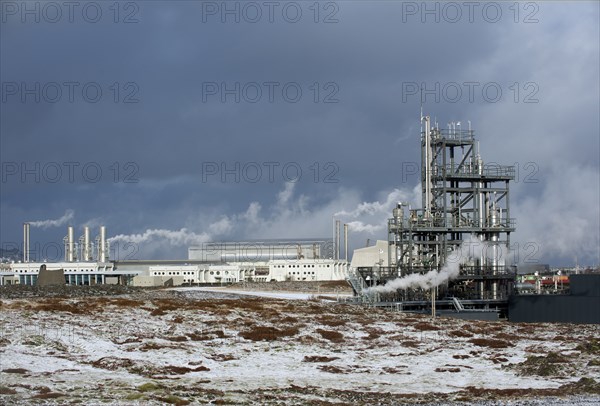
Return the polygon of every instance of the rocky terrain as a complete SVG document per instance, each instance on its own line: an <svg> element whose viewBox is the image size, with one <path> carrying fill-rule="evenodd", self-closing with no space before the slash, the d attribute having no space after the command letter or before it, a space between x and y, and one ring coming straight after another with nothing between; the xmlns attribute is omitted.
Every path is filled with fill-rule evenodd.
<svg viewBox="0 0 600 406"><path fill-rule="evenodd" d="M172 290L98 286L90 288L65 287L40 290L33 288L1 288L0 306L0 404L235 404L304 404L339 405L406 404L598 404L600 400L600 325L522 324L444 319L368 308L317 300L288 300L240 296L224 290L207 292L193 289ZM287 286L283 291L296 291Z"/></svg>

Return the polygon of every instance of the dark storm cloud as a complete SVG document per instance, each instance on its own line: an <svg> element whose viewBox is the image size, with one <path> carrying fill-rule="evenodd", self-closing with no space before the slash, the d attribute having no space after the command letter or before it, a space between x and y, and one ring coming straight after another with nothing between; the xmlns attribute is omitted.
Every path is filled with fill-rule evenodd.
<svg viewBox="0 0 600 406"><path fill-rule="evenodd" d="M303 13L299 23L290 23L278 12L270 24L265 9L259 23L248 23L242 14L239 22L206 12L225 3L140 1L120 4L118 21L107 3L99 3L104 14L98 23L89 23L77 12L73 22L20 22L20 16L3 14L1 73L3 82L39 84L78 82L73 102L68 101L64 84L62 97L57 103L21 101L18 93L1 104L1 160L26 165L79 162L73 183L63 174L59 182L35 181L29 176L21 183L19 173L2 182L2 240L19 240L20 223L31 218L58 217L68 208L75 209L77 225L93 218L105 222L112 234L142 233L147 228L192 228L199 234L225 215L238 223L253 201L262 203L263 219L271 228L255 226L238 230L242 239L295 231L280 225L290 218L282 214L276 221L267 214L286 180L279 169L289 163L297 164L303 172L293 191L295 200L308 195L307 209L298 209L299 214L330 209L330 214L349 207L332 206L384 199L395 186L410 193L419 180L417 175L404 176L402 163L419 162L419 94L407 93L407 85L426 83L430 89L456 82L464 93L456 103L448 99L452 93L427 96L426 112L439 118L441 126L450 121L472 120L488 139L481 142L485 158L504 163L536 161L547 179L531 188L516 184L515 204L561 185L550 185L553 162L538 152L546 148L549 155L564 154L570 159L583 156L593 174L598 167L598 122L585 117L598 105L597 78L598 60L597 25L581 15L598 16L597 4L578 2L573 12L565 12L566 5L537 3L536 23L524 23L535 9L520 9L520 15L502 4L503 17L495 23L478 8L470 23L466 8L457 23L450 22L451 14L436 16L407 13L423 3L397 2L337 2L337 8L322 6L316 24L310 2L297 2ZM257 182L227 176L222 183L220 173L206 177L207 165L214 163L230 168L255 162L265 170L264 162L279 162L273 182L268 180L266 170ZM231 87L257 83L263 93L257 103L235 102L233 95L203 94L208 83ZM504 99L494 104L482 98L481 87L490 81L502 87ZM568 120L577 135L566 143L548 135L547 129L565 128ZM283 97L280 90L287 82L301 87L303 96L294 104ZM79 92L89 82L102 89L102 97L94 104ZM527 82L535 82L539 88L537 104L522 104ZM93 181L79 170L87 164L98 164L103 175ZM575 106L573 119L558 118L559 106ZM479 82L474 101L468 100L465 82ZM273 102L269 102L265 82L278 82ZM316 234L328 234L331 225L319 223L312 226ZM537 123L537 132L528 127L527 138L519 134L519 127ZM573 79L572 65L589 66ZM516 103L510 86L517 82L520 92ZM338 22L321 22L331 11ZM125 16L137 19L137 23L123 24ZM326 175L335 172L332 183L323 182ZM227 2L230 7L244 7L244 2ZM494 130L509 123L511 131ZM337 103L323 103L328 95ZM315 82L320 90L315 104ZM536 238L534 230L526 238Z"/></svg>

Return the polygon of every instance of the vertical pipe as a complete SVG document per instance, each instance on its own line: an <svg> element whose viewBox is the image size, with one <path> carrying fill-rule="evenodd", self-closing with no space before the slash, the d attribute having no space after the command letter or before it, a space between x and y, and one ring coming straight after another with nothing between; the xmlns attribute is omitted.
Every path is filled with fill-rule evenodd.
<svg viewBox="0 0 600 406"><path fill-rule="evenodd" d="M336 232L336 222L335 217L332 217L332 243L333 247L332 252L332 259L336 260L336 254L335 254L337 250L336 241L337 243Z"/></svg>
<svg viewBox="0 0 600 406"><path fill-rule="evenodd" d="M23 239L24 237L23 244L23 262L29 262L29 256L30 252L29 245L30 240L29 237L30 224L28 223L23 223Z"/></svg>
<svg viewBox="0 0 600 406"><path fill-rule="evenodd" d="M335 257L334 259L339 260L340 258L340 253L341 249L340 244L340 220L336 220L335 223L335 231L336 245L335 243L336 248Z"/></svg>
<svg viewBox="0 0 600 406"><path fill-rule="evenodd" d="M429 218L430 214L432 197L431 192L431 143L430 136L431 138L430 117L426 116L422 118L425 124L424 129L422 147L422 185L424 217Z"/></svg>
<svg viewBox="0 0 600 406"><path fill-rule="evenodd" d="M101 225L100 230L98 248L98 261L101 262L106 262L106 227Z"/></svg>
<svg viewBox="0 0 600 406"><path fill-rule="evenodd" d="M345 261L348 262L349 255L348 254L348 224L344 224L343 228L344 232L344 247L345 257Z"/></svg>
<svg viewBox="0 0 600 406"><path fill-rule="evenodd" d="M91 259L90 235L90 231L88 226L85 226L84 228L82 258L83 261L90 261Z"/></svg>
<svg viewBox="0 0 600 406"><path fill-rule="evenodd" d="M68 262L74 262L74 230L73 226L68 226L67 231L66 242L65 261Z"/></svg>

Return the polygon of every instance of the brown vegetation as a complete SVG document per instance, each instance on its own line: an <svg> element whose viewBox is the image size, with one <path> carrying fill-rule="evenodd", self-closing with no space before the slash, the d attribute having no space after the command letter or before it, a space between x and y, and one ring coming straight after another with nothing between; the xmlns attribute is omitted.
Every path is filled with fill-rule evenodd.
<svg viewBox="0 0 600 406"><path fill-rule="evenodd" d="M460 368L456 367L439 367L435 369L435 372L448 372L455 373L460 372Z"/></svg>
<svg viewBox="0 0 600 406"><path fill-rule="evenodd" d="M318 369L329 373L344 374L348 372L344 369L331 365L322 365L318 367Z"/></svg>
<svg viewBox="0 0 600 406"><path fill-rule="evenodd" d="M471 332L463 330L453 330L449 332L448 331L448 335L452 337L456 337L467 338L473 337L473 335Z"/></svg>
<svg viewBox="0 0 600 406"><path fill-rule="evenodd" d="M299 329L296 327L287 327L280 329L274 327L264 326L256 326L250 330L242 331L238 335L248 340L257 341L272 341L276 340L280 338L294 336L298 333Z"/></svg>
<svg viewBox="0 0 600 406"><path fill-rule="evenodd" d="M317 329L316 331L325 339L326 339L332 342L339 343L344 341L344 337L342 333L336 331L330 330Z"/></svg>
<svg viewBox="0 0 600 406"><path fill-rule="evenodd" d="M478 346L493 348L506 348L510 346L510 343L506 341L493 339L481 338L474 338L468 341Z"/></svg>
<svg viewBox="0 0 600 406"><path fill-rule="evenodd" d="M20 374L26 374L30 371L29 370L22 368L8 368L2 370L3 373Z"/></svg>
<svg viewBox="0 0 600 406"><path fill-rule="evenodd" d="M551 352L544 356L528 356L526 360L516 366L519 375L525 375L552 376L559 375L564 367L561 365L570 362L567 358L555 352Z"/></svg>
<svg viewBox="0 0 600 406"><path fill-rule="evenodd" d="M415 330L420 331L436 331L441 329L441 328L430 323L424 322L418 322L412 326Z"/></svg>
<svg viewBox="0 0 600 406"><path fill-rule="evenodd" d="M334 357L320 356L317 355L313 356L305 356L303 360L303 362L309 362L313 363L322 362L330 362L339 359L339 357Z"/></svg>

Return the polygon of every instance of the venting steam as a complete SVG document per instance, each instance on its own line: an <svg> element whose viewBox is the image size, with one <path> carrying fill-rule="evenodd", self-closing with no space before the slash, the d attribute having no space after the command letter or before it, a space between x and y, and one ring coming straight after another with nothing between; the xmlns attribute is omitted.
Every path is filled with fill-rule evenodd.
<svg viewBox="0 0 600 406"><path fill-rule="evenodd" d="M480 241L478 237L474 235L469 235L448 257L445 265L439 272L435 270L430 271L424 274L412 274L389 281L383 285L373 287L366 289L366 293L387 293L394 292L400 289L418 288L429 289L440 285L455 278L459 275L460 265L468 262L475 258L488 258L488 243Z"/></svg>
<svg viewBox="0 0 600 406"><path fill-rule="evenodd" d="M74 218L74 212L72 209L68 209L63 216L58 219L50 219L46 220L36 221L29 222L30 226L35 227L39 227L45 229L52 227L58 227L62 226Z"/></svg>
<svg viewBox="0 0 600 406"><path fill-rule="evenodd" d="M127 242L139 244L147 242L153 239L160 239L167 240L170 244L175 246L200 244L210 240L210 236L204 233L200 234L195 233L185 228L178 230L154 229L147 229L144 233L127 235L121 234L110 238L109 243L120 242Z"/></svg>

